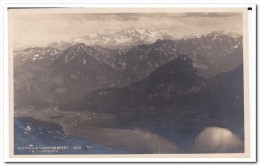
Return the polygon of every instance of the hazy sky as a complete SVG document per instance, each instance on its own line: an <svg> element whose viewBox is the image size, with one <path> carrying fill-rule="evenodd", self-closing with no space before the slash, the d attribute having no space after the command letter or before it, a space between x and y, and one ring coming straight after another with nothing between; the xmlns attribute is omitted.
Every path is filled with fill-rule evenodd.
<svg viewBox="0 0 260 166"><path fill-rule="evenodd" d="M73 13L68 14L64 13L50 14L37 14L32 12L25 14L15 14L11 17L13 30L12 28L13 43L15 48L39 45L37 46L44 46L54 41L67 40L73 37L95 33L105 30L112 30L116 31L134 27L139 28L155 28L163 32L167 32L174 37L177 38L190 35L201 35L213 31L222 30L233 33L242 34L242 13L174 13L102 13L95 14L91 13Z"/></svg>

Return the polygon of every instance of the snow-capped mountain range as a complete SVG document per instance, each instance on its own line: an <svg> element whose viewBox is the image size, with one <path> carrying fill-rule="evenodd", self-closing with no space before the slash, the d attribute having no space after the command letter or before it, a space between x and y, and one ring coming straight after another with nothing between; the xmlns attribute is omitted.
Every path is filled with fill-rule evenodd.
<svg viewBox="0 0 260 166"><path fill-rule="evenodd" d="M21 51L15 51L14 53L14 57L22 60L22 63L26 63L28 61L33 61L43 59L49 57L55 57L60 51L58 49L47 47L48 48L40 47L36 47L34 48L28 48Z"/></svg>
<svg viewBox="0 0 260 166"><path fill-rule="evenodd" d="M54 42L48 45L48 47L51 47L64 50L71 46L76 44L77 43L83 43L89 46L100 46L105 48L114 49L122 49L129 48L135 46L139 44L150 44L154 42L159 39L173 39L173 37L167 33L161 31L155 28L130 28L125 30L115 31L109 30L96 33L92 34L82 35L77 37L71 38L69 42L66 41Z"/></svg>
<svg viewBox="0 0 260 166"><path fill-rule="evenodd" d="M44 97L43 92L49 97L56 96L54 99L60 102L59 99L65 97L64 102L73 98L81 97L95 90L111 87L124 87L146 78L150 74L156 69L175 59L178 55L183 54L187 55L192 59L193 65L199 75L205 78L211 78L221 73L230 71L239 65L243 63L243 40L241 36L233 36L223 32L213 32L202 36L182 39L165 40L167 39L159 39L150 44L138 44L128 49L110 49L97 45L91 46L84 43L78 43L63 51L51 47L43 48L45 47L28 48L22 51L14 51L14 64L15 84L19 85L15 90L17 95L28 96L30 100L26 100L25 105L33 99L37 99L37 96L41 93L40 98ZM47 85L55 90L48 91Z"/></svg>
<svg viewBox="0 0 260 166"><path fill-rule="evenodd" d="M74 44L64 51L59 51L58 49L49 47L46 48L42 47L28 48L21 51L14 51L15 62L18 66L25 63L38 64L43 65L43 63L49 65L53 63L58 58L65 61L63 63L71 61L76 64L86 64L86 57L91 57L102 63L107 65L120 72L125 71L129 74L133 72L134 76L137 71L141 72L146 76L156 68L175 58L177 54L187 54L192 58L194 67L198 69L201 75L208 77L211 77L217 74L225 71L229 71L241 63L243 50L242 46L243 42L242 36L234 35L220 31L211 33L197 37L169 40L157 38L163 34L159 32L155 34L152 30L139 29L139 31L135 30L125 32L125 31L114 32L114 33L109 32L105 33L112 39L124 34L126 36L134 36L131 34L137 34L142 35L133 40L136 40L144 42L144 38L143 34L152 34L150 38L146 38L146 42L152 42L153 41L152 37L159 39L150 44L138 44L128 49L111 49L103 47L99 45L87 45L86 42L95 42L91 40L85 40L85 44L81 42ZM68 42L61 42L61 45L69 46ZM120 47L123 46L114 42L114 47ZM98 36L102 38L101 32ZM59 46L56 42L54 46ZM229 60L229 65L225 63ZM71 55L65 57L62 55ZM144 31L148 33L140 33ZM112 35L114 34L120 34L118 35Z"/></svg>

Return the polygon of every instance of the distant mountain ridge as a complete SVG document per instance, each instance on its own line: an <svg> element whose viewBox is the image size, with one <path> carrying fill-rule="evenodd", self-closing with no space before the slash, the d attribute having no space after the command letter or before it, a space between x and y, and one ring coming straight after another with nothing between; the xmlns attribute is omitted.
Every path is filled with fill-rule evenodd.
<svg viewBox="0 0 260 166"><path fill-rule="evenodd" d="M50 99L55 103L65 103L73 99L80 98L98 89L111 88L117 88L126 87L139 81L145 78L158 68L177 58L178 55L183 54L189 55L193 65L197 72L197 75L207 78L213 77L221 73L230 71L243 62L243 43L242 38L221 32L213 32L198 38L193 38L177 40L172 40L160 39L151 44L140 44L128 49L110 49L99 46L88 46L83 43L78 43L63 51L48 47L44 48L37 47L14 52L15 100L18 106L22 104L24 106L33 104L46 106L50 105Z"/></svg>
<svg viewBox="0 0 260 166"><path fill-rule="evenodd" d="M97 33L98 34L87 35L76 38L73 39L73 42L81 42L91 46L96 45L103 46L101 47L112 49L126 49L141 44L150 44L154 42L159 39L172 39L172 37L168 34L157 29L153 28L130 28L125 30L117 31L105 31Z"/></svg>
<svg viewBox="0 0 260 166"><path fill-rule="evenodd" d="M209 78L223 72L231 70L243 62L243 40L241 36L231 34L219 31L200 36L199 37L185 38L178 40L174 39L169 40L163 39L157 39L153 44L138 44L128 49L110 49L99 46L84 44L88 49L86 53L101 62L107 64L116 70L125 72L124 75L131 75L130 77L124 78L122 85L126 85L131 80L135 81L143 78L153 71L157 67L166 63L170 60L176 58L175 54L187 54L192 58L194 66L198 69L199 74L205 77ZM20 53L15 52L15 55L21 55L26 50L18 52ZM74 47L80 43L71 45L70 47ZM136 74L137 69L138 71L143 73ZM33 60L37 60L37 58L32 58ZM27 59L23 58L24 62ZM116 45L118 44L114 43L112 44ZM47 51L46 54L50 54ZM229 62L229 64L225 63Z"/></svg>
<svg viewBox="0 0 260 166"><path fill-rule="evenodd" d="M27 65L36 64L42 66L50 65L51 62L55 60L58 56L60 52L60 50L54 48L46 47L37 47L33 48L27 48L21 51L14 51L14 63L15 67L23 65Z"/></svg>

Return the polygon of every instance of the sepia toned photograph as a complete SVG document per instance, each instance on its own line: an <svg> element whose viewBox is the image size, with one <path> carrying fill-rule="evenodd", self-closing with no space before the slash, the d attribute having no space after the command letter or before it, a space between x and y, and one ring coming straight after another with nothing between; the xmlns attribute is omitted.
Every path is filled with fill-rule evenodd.
<svg viewBox="0 0 260 166"><path fill-rule="evenodd" d="M247 9L212 9L136 8L114 9L82 8L61 8L29 9L8 9L9 23L9 58L11 103L10 108L10 147L11 155L18 157L24 155L107 155L180 154L190 155L199 154L204 158L209 154L238 154L245 155L249 150L248 119L247 72L247 40L246 27Z"/></svg>

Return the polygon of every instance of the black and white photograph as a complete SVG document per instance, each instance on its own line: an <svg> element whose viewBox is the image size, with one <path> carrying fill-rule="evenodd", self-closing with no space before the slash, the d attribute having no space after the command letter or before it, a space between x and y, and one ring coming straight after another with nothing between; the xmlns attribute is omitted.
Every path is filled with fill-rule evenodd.
<svg viewBox="0 0 260 166"><path fill-rule="evenodd" d="M9 33L10 90L11 94L10 116L11 138L10 148L13 156L18 157L24 155L108 155L181 154L190 155L199 154L203 157L209 154L237 154L246 155L249 141L248 128L248 117L247 72L247 39L246 28L247 9L206 9L142 8L108 9L91 8L75 8L71 9L63 8L29 9L8 9Z"/></svg>

